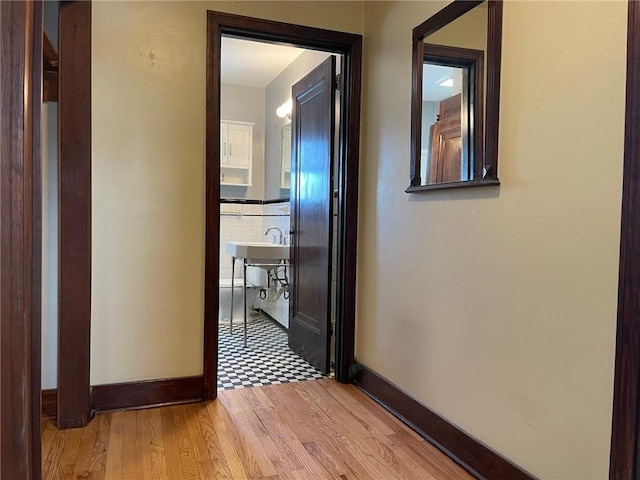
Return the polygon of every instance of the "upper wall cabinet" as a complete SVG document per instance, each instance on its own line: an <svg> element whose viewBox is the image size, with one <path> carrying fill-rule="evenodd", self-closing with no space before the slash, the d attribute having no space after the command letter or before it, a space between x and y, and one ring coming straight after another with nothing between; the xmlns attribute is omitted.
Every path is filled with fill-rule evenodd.
<svg viewBox="0 0 640 480"><path fill-rule="evenodd" d="M412 121L411 141L410 185L406 191L410 193L445 188L499 185L497 165L498 127L502 23L502 0L476 1L456 0L415 28L413 34Z"/></svg>
<svg viewBox="0 0 640 480"><path fill-rule="evenodd" d="M252 186L252 149L253 123L221 120L220 130L221 157L220 155L221 177L220 179L221 185Z"/></svg>

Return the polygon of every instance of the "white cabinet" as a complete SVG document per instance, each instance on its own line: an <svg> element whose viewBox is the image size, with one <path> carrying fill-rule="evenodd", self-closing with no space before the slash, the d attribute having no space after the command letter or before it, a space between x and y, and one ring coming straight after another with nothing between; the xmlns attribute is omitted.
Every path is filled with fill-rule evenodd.
<svg viewBox="0 0 640 480"><path fill-rule="evenodd" d="M220 185L248 186L252 186L252 145L253 123L231 121L221 120L220 129Z"/></svg>
<svg viewBox="0 0 640 480"><path fill-rule="evenodd" d="M290 189L291 163L291 126L287 125L282 128L281 136L281 180L280 187L284 189Z"/></svg>

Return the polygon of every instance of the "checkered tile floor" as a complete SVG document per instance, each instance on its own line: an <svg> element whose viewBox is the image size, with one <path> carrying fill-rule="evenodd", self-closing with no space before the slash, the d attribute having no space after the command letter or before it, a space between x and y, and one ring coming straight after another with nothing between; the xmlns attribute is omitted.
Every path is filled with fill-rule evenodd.
<svg viewBox="0 0 640 480"><path fill-rule="evenodd" d="M248 326L248 334L247 347L243 347L243 326L234 324L233 335L229 334L229 325L221 325L219 332L219 360L217 386L219 391L268 385L288 383L323 378L322 374L318 370L296 354L287 346L287 333L273 322L262 314L257 312L250 313L252 319Z"/></svg>

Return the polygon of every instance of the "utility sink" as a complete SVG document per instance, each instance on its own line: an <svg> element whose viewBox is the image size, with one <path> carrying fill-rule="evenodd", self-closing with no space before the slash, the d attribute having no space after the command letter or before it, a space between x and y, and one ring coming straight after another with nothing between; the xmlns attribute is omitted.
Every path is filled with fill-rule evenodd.
<svg viewBox="0 0 640 480"><path fill-rule="evenodd" d="M290 245L281 245L269 243L253 242L226 242L226 253L236 258L246 258L252 263L275 263L279 260L289 260Z"/></svg>

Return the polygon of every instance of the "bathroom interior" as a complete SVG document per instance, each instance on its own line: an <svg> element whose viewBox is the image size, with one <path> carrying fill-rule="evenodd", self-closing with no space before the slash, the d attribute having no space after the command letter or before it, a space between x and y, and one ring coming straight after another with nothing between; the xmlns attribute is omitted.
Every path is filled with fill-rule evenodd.
<svg viewBox="0 0 640 480"><path fill-rule="evenodd" d="M218 371L217 388L221 390L294 382L323 377L323 373L290 349L288 345L288 333L291 297L289 260L290 232L292 86L325 60L331 53L227 37L222 37L221 75L220 238ZM264 247L271 244L269 259L256 262L268 266L255 267L236 250L247 245ZM335 323L335 232L332 247L332 294L331 319ZM337 219L333 210L334 228Z"/></svg>

